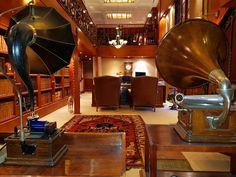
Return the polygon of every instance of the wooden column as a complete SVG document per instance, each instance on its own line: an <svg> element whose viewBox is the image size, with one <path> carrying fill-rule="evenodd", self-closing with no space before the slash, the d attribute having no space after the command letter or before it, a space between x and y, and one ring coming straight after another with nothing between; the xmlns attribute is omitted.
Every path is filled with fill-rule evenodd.
<svg viewBox="0 0 236 177"><path fill-rule="evenodd" d="M95 72L94 73L94 77L95 77L99 76L98 69L98 57L97 56L95 57L94 58L93 62L94 60L94 64L93 64Z"/></svg>
<svg viewBox="0 0 236 177"><path fill-rule="evenodd" d="M74 114L80 114L80 73L81 71L79 61L79 52L77 47L79 46L76 46L76 47L73 54L74 63L73 68L74 66L73 71L74 69L73 76L73 89L74 105ZM78 39L78 32L76 29L76 42Z"/></svg>

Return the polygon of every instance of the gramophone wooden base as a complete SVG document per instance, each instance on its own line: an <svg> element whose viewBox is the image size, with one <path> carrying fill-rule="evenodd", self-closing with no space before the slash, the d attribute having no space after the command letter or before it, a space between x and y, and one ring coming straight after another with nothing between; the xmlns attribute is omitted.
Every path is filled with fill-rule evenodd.
<svg viewBox="0 0 236 177"><path fill-rule="evenodd" d="M219 111L196 110L194 110L190 111L192 112L187 112L179 111L178 116L178 121L176 125L175 124L175 129L180 136L184 141L191 142L199 142L220 143L236 143L236 134L235 130L236 124L236 111L231 111L226 121L222 127L215 129L211 129L209 125L205 116L206 114L210 112L212 114L219 115Z"/></svg>
<svg viewBox="0 0 236 177"><path fill-rule="evenodd" d="M19 137L10 136L5 139L7 151L7 156L5 161L4 164L15 165L27 165L48 166L54 166L59 160L67 150L67 146L63 144L63 134L64 134L62 130L58 130L52 137L46 138L28 138L26 137L25 143L28 144L32 144L36 145L36 150L34 154L22 154L21 146Z"/></svg>

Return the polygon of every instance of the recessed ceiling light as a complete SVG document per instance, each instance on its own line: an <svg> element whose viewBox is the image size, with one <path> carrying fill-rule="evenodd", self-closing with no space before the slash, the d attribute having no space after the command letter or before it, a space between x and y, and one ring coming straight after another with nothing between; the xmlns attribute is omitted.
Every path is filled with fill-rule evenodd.
<svg viewBox="0 0 236 177"><path fill-rule="evenodd" d="M104 3L134 3L134 0L104 0Z"/></svg>
<svg viewBox="0 0 236 177"><path fill-rule="evenodd" d="M128 19L132 17L132 14L130 13L110 13L106 14L107 18L110 19Z"/></svg>

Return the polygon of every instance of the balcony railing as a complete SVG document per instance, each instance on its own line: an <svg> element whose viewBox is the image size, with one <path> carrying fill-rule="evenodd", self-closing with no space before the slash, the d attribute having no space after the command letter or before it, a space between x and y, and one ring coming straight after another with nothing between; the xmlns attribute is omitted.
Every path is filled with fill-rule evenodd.
<svg viewBox="0 0 236 177"><path fill-rule="evenodd" d="M96 40L97 35L97 31L96 27L88 13L88 12L82 0L57 0L57 1L64 9L67 13L73 20L81 30L90 40L93 44L96 44L97 38Z"/></svg>
<svg viewBox="0 0 236 177"><path fill-rule="evenodd" d="M123 28L121 29L122 33L121 38L128 41L126 45L156 45L156 38L155 31L149 31L148 28L144 27L133 27L131 28ZM108 41L115 39L116 35L116 29L114 28L98 28L97 31L97 45L109 45Z"/></svg>
<svg viewBox="0 0 236 177"><path fill-rule="evenodd" d="M90 40L93 44L100 45L108 45L110 40L115 39L116 35L116 31L115 27L113 28L109 27L111 28L102 27L96 28L96 26L93 22L82 0L57 0L57 1L64 9L67 13L74 21L81 30ZM129 27L129 26L122 29L122 34L121 38L126 40L128 41L127 45L156 45L158 40L157 39L157 25L155 16L152 17L154 18L147 19L146 24L142 27L141 28L139 24L138 27L133 26Z"/></svg>

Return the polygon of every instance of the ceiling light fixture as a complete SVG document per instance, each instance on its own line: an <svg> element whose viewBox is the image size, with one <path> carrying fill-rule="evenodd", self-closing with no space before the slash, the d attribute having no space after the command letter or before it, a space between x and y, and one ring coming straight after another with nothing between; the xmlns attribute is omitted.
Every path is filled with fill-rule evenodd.
<svg viewBox="0 0 236 177"><path fill-rule="evenodd" d="M152 13L148 13L147 17L150 18L152 17Z"/></svg>
<svg viewBox="0 0 236 177"><path fill-rule="evenodd" d="M121 36L122 32L120 28L121 27L116 27L116 34L117 32L116 37L114 40L109 41L109 44L114 46L114 47L118 49L122 47L123 45L127 44L127 40L121 39Z"/></svg>
<svg viewBox="0 0 236 177"><path fill-rule="evenodd" d="M108 19L128 19L132 17L132 14L130 13L109 13L106 15Z"/></svg>
<svg viewBox="0 0 236 177"><path fill-rule="evenodd" d="M104 3L134 3L134 0L104 0Z"/></svg>

